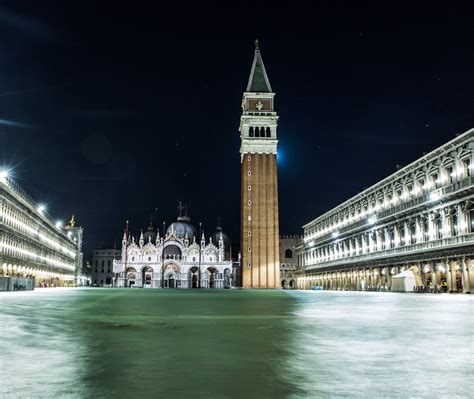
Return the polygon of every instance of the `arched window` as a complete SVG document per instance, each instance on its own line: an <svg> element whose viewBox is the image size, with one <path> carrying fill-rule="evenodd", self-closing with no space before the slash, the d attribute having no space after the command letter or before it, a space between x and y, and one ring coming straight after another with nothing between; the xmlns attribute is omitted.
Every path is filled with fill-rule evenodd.
<svg viewBox="0 0 474 399"><path fill-rule="evenodd" d="M255 128L251 127L249 129L249 137L254 137L254 129Z"/></svg>
<svg viewBox="0 0 474 399"><path fill-rule="evenodd" d="M266 130L266 137L271 137L271 132L270 127L267 127Z"/></svg>
<svg viewBox="0 0 474 399"><path fill-rule="evenodd" d="M285 258L293 258L293 253L291 249L287 249L285 252Z"/></svg>
<svg viewBox="0 0 474 399"><path fill-rule="evenodd" d="M255 137L260 137L260 132L259 127L255 127Z"/></svg>

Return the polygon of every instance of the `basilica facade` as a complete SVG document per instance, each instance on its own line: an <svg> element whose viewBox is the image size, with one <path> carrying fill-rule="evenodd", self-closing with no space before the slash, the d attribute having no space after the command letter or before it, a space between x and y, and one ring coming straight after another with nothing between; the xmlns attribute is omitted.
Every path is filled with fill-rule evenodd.
<svg viewBox="0 0 474 399"><path fill-rule="evenodd" d="M114 281L114 286L118 287L141 288L178 288L182 289L195 288L230 288L234 286L235 282L236 265L232 262L230 252L230 242L226 235L219 226L216 232L207 238L202 231L201 235L186 214L178 217L177 221L171 224L164 234L160 235L159 230L155 230L151 224L144 234L143 230L137 241L128 232L128 227L124 233L122 242L121 259L113 261Z"/></svg>

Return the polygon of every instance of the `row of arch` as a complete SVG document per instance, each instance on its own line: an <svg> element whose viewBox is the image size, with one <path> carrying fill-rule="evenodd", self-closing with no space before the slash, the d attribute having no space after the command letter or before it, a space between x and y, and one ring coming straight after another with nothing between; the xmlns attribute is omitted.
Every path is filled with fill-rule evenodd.
<svg viewBox="0 0 474 399"><path fill-rule="evenodd" d="M296 287L296 283L294 279L290 279L290 280L283 279L281 282L281 287L284 289L295 289Z"/></svg>
<svg viewBox="0 0 474 399"><path fill-rule="evenodd" d="M271 137L271 131L270 127L255 127L251 126L249 129L249 137Z"/></svg>
<svg viewBox="0 0 474 399"><path fill-rule="evenodd" d="M61 286L74 286L74 275L72 274L68 275L60 273L42 269L14 264L3 263L0 269L0 277L14 277L19 278L34 279L35 285L38 287Z"/></svg>
<svg viewBox="0 0 474 399"><path fill-rule="evenodd" d="M198 288L199 282L199 269L195 266L190 268L187 274L187 277L184 282L180 274L180 270L178 266L174 264L168 264L165 269L162 283L159 275L158 281L152 282L157 278L156 273L152 267L148 266L143 267L140 271L132 267L128 268L125 274L125 287L136 287L149 288L156 287L156 283L163 284L163 288ZM227 268L222 272L213 267L208 267L201 271L201 280L204 284L205 288L230 288L231 284L231 271ZM153 273L155 273L155 279L154 278Z"/></svg>
<svg viewBox="0 0 474 399"><path fill-rule="evenodd" d="M348 290L391 291L394 276L406 270L411 270L416 280L416 287L421 288L416 292L461 292L470 293L474 283L474 260L461 258L463 259L449 259L411 265L403 265L384 267L373 267L326 272L300 277L298 281L298 289Z"/></svg>

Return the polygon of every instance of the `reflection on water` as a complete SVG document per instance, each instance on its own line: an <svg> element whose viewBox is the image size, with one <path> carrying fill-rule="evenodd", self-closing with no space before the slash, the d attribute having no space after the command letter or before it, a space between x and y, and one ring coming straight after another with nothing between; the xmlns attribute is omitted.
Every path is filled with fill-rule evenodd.
<svg viewBox="0 0 474 399"><path fill-rule="evenodd" d="M298 376L300 396L316 397L472 397L472 374L474 370L474 358L473 297L466 295L447 295L378 293L364 292L318 292L304 291L293 294L298 303L294 316L295 322L291 336L292 356L288 367L294 377Z"/></svg>
<svg viewBox="0 0 474 399"><path fill-rule="evenodd" d="M334 397L468 397L470 376L473 371L473 299L465 295L426 295L373 293L257 291L204 291L101 289L46 289L33 292L0 293L0 381L2 397Z"/></svg>

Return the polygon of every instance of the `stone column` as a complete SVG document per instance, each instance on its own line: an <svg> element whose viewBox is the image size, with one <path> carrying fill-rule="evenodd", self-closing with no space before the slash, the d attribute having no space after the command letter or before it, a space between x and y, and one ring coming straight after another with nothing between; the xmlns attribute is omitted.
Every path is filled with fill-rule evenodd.
<svg viewBox="0 0 474 399"><path fill-rule="evenodd" d="M393 227L394 231L394 247L398 247L400 244L400 239L399 226L397 222Z"/></svg>
<svg viewBox="0 0 474 399"><path fill-rule="evenodd" d="M392 278L391 271L392 267L388 266L390 267L387 267L386 271L387 289L389 291L391 290Z"/></svg>
<svg viewBox="0 0 474 399"><path fill-rule="evenodd" d="M428 216L428 239L431 240L436 240L436 218L434 213L430 213Z"/></svg>
<svg viewBox="0 0 474 399"><path fill-rule="evenodd" d="M369 232L368 235L368 252L370 253L374 252L373 232Z"/></svg>
<svg viewBox="0 0 474 399"><path fill-rule="evenodd" d="M452 290L452 281L451 270L451 266L449 260L447 260L445 261L446 269L446 278L447 288L447 292L451 292Z"/></svg>
<svg viewBox="0 0 474 399"><path fill-rule="evenodd" d="M423 241L423 233L422 220L420 217L416 217L415 222L415 243L418 243Z"/></svg>
<svg viewBox="0 0 474 399"><path fill-rule="evenodd" d="M381 230L376 230L376 242L377 250L378 252L382 250L382 245L381 232L382 234Z"/></svg>
<svg viewBox="0 0 474 399"><path fill-rule="evenodd" d="M463 293L471 293L471 290L469 276L469 272L468 265L465 259L466 258L462 258L461 263L461 267L462 271L461 276L462 274L462 281Z"/></svg>
<svg viewBox="0 0 474 399"><path fill-rule="evenodd" d="M383 276L382 272L383 268L379 267L378 269L377 280L378 278L377 283L377 284L380 290L382 287L382 282Z"/></svg>
<svg viewBox="0 0 474 399"><path fill-rule="evenodd" d="M390 249L391 247L391 240L389 230L386 226L384 229L385 248L385 250Z"/></svg>
<svg viewBox="0 0 474 399"><path fill-rule="evenodd" d="M410 238L409 225L405 220L403 228L403 241L404 245L410 245Z"/></svg>
<svg viewBox="0 0 474 399"><path fill-rule="evenodd" d="M443 227L443 236L450 237L453 235L453 219L452 210L449 206L444 209L444 218L445 216Z"/></svg>
<svg viewBox="0 0 474 399"><path fill-rule="evenodd" d="M437 284L438 284L437 280L436 271L436 266L435 262L431 262L430 266L431 272L431 281L433 289L433 292L437 292L436 289Z"/></svg>
<svg viewBox="0 0 474 399"><path fill-rule="evenodd" d="M465 202L458 205L458 233L459 235L464 234L468 234L470 231L470 220L469 216L470 200Z"/></svg>
<svg viewBox="0 0 474 399"><path fill-rule="evenodd" d="M441 236L444 238L449 237L449 227L447 218L446 214L446 210L442 209L444 210L441 210L442 228Z"/></svg>

